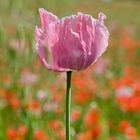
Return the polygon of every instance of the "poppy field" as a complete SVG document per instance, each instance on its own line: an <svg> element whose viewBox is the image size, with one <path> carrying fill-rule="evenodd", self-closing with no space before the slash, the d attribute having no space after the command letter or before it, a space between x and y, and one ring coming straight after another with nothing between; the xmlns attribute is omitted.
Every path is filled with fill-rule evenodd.
<svg viewBox="0 0 140 140"><path fill-rule="evenodd" d="M41 63L37 53L37 45L35 39L35 26L41 26L38 8L43 8L55 14L60 18L80 12L92 15L94 18L98 18L98 13L103 12L107 17L105 24L109 31L109 44L106 51L96 63L85 70L73 72L71 85L72 87L71 103L70 120L71 140L140 140L140 9L140 0L64 0L8 0L1 0L0 3L0 140L65 140L65 113L66 72L53 72L46 69L44 67Z"/></svg>

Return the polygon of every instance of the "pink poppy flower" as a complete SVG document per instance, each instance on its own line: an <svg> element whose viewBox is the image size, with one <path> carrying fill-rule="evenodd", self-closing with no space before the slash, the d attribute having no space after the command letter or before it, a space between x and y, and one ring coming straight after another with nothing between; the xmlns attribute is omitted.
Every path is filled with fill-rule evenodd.
<svg viewBox="0 0 140 140"><path fill-rule="evenodd" d="M86 14L81 13L60 19L56 16L49 12L41 8L39 10L41 21L41 28L36 27L35 32L35 36L37 44L37 50L41 61L47 69L59 72L75 71L79 71L84 69L88 67L96 61L103 53L106 49L108 45L108 41L109 33L107 29L104 24L104 20L106 17L103 13L99 13L98 18L99 19L95 19L91 16ZM47 47L47 52L46 50Z"/></svg>

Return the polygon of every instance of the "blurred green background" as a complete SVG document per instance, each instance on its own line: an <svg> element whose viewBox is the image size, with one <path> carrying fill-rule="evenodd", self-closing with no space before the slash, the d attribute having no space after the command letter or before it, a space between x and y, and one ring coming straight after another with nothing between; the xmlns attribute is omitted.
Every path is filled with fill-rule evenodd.
<svg viewBox="0 0 140 140"><path fill-rule="evenodd" d="M94 66L83 72L75 72L73 76L72 99L72 107L71 112L72 116L71 129L72 140L140 140L140 83L140 40L140 0L23 0L0 0L0 140L61 140L65 139L65 123L64 119L65 111L65 74L58 74L48 71L41 65L36 52L34 34L34 30L36 25L40 26L40 20L38 10L39 8L43 8L55 14L60 18L66 16L77 13L78 11L92 15L96 19L100 11L107 15L106 24L110 33L109 46L107 51L103 57ZM87 79L86 83L83 81Z"/></svg>

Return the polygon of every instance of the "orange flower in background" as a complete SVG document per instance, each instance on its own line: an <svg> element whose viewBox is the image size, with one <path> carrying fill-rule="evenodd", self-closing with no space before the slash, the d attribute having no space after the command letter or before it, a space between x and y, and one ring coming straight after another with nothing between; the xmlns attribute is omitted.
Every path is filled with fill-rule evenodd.
<svg viewBox="0 0 140 140"><path fill-rule="evenodd" d="M20 126L16 129L12 128L8 128L6 133L7 137L8 140L25 140L25 139L27 132L28 131L26 126L22 125Z"/></svg>
<svg viewBox="0 0 140 140"><path fill-rule="evenodd" d="M95 140L99 137L101 133L101 129L100 128L96 128L96 129L85 131L87 132L79 133L77 136L77 140Z"/></svg>
<svg viewBox="0 0 140 140"><path fill-rule="evenodd" d="M58 139L65 140L66 138L65 133L65 129L59 129L56 134L57 138Z"/></svg>
<svg viewBox="0 0 140 140"><path fill-rule="evenodd" d="M20 100L17 96L16 93L14 93L8 90L4 89L0 89L0 97L2 97L2 99L6 101L7 105L14 110L18 110L19 109L21 105L21 101Z"/></svg>
<svg viewBox="0 0 140 140"><path fill-rule="evenodd" d="M79 77L81 76L74 76L73 79L74 86L75 84L79 90L80 89L83 87L85 87L86 84L85 81L84 81Z"/></svg>
<svg viewBox="0 0 140 140"><path fill-rule="evenodd" d="M37 130L36 132L35 130L34 136L34 140L49 140L47 137L46 133L42 130Z"/></svg>
<svg viewBox="0 0 140 140"><path fill-rule="evenodd" d="M16 130L12 128L8 128L6 133L8 140L14 140L16 137Z"/></svg>
<svg viewBox="0 0 140 140"><path fill-rule="evenodd" d="M131 75L133 73L134 75L135 71L134 67L128 66L127 66L123 69L124 75Z"/></svg>
<svg viewBox="0 0 140 140"><path fill-rule="evenodd" d="M129 101L130 105L129 110L133 112L138 111L140 111L140 97L134 96L130 98Z"/></svg>
<svg viewBox="0 0 140 140"><path fill-rule="evenodd" d="M91 130L92 136L92 137L96 139L97 138L101 135L101 131L102 132L100 127L98 125L95 129L94 127L92 131Z"/></svg>
<svg viewBox="0 0 140 140"><path fill-rule="evenodd" d="M119 131L123 132L124 133L128 127L129 128L131 126L130 122L127 120L122 120L119 125Z"/></svg>
<svg viewBox="0 0 140 140"><path fill-rule="evenodd" d="M33 101L29 103L29 108L34 111L36 111L40 110L40 102L36 100L33 100Z"/></svg>
<svg viewBox="0 0 140 140"><path fill-rule="evenodd" d="M92 128L96 128L99 124L99 116L98 112L96 108L92 108L94 109L90 109L89 112L88 111L84 119L84 123L86 127L91 129Z"/></svg>
<svg viewBox="0 0 140 140"><path fill-rule="evenodd" d="M118 139L114 136L112 136L107 139L108 140L116 140Z"/></svg>
<svg viewBox="0 0 140 140"><path fill-rule="evenodd" d="M7 74L6 76L5 74L2 78L3 83L8 87L10 87L10 86L12 83L12 79L11 75ZM1 79L0 78L0 80L1 80Z"/></svg>
<svg viewBox="0 0 140 140"><path fill-rule="evenodd" d="M92 93L89 92L79 91L76 93L75 92L75 97L74 95L75 101L77 104L82 104L80 105L87 103L91 98L92 100Z"/></svg>
<svg viewBox="0 0 140 140"><path fill-rule="evenodd" d="M92 99L93 99L94 95L95 95L96 85L95 81L91 78L93 73L93 67L92 67L88 69L87 68L87 72L83 71L79 73L75 73L72 79L73 86L74 92L74 93L73 97L76 103L82 105L82 104L86 104L88 102ZM86 78L86 82L85 80Z"/></svg>
<svg viewBox="0 0 140 140"><path fill-rule="evenodd" d="M116 100L119 105L121 109L122 110L126 112L139 112L140 110L140 105L139 107L140 101L140 73L135 69L128 67L127 66L124 70L124 76L123 76L120 78L113 81L112 84L114 88L116 96Z"/></svg>
<svg viewBox="0 0 140 140"><path fill-rule="evenodd" d="M80 111L76 110L73 110L71 113L71 121L74 122L78 120L79 120L79 119L81 115Z"/></svg>
<svg viewBox="0 0 140 140"><path fill-rule="evenodd" d="M19 99L15 96L14 96L10 98L9 103L9 104L13 110L16 110L20 108L21 104Z"/></svg>
<svg viewBox="0 0 140 140"><path fill-rule="evenodd" d="M18 127L17 131L16 131L18 136L22 138L25 138L26 134L27 136L28 128L24 125L22 125Z"/></svg>
<svg viewBox="0 0 140 140"><path fill-rule="evenodd" d="M123 86L128 86L128 87L133 85L134 81L135 81L133 77L134 76L128 75L127 76L123 76L119 79L117 79L113 81L112 82L113 87L116 89Z"/></svg>
<svg viewBox="0 0 140 140"><path fill-rule="evenodd" d="M86 131L88 132L79 133L77 136L77 140L93 140L92 135L90 131Z"/></svg>
<svg viewBox="0 0 140 140"><path fill-rule="evenodd" d="M56 92L53 88L52 92L53 96L52 94L52 100L56 102L61 102L62 98L62 97L61 93L60 95L58 91Z"/></svg>
<svg viewBox="0 0 140 140"><path fill-rule="evenodd" d="M130 50L135 50L138 45L137 41L132 37L128 36L129 35L125 35L121 37L120 42L120 43L122 47L127 49Z"/></svg>
<svg viewBox="0 0 140 140"><path fill-rule="evenodd" d="M128 138L128 140L138 140L138 137L137 132L135 128L130 126L130 127L127 128L125 132L126 138Z"/></svg>
<svg viewBox="0 0 140 140"><path fill-rule="evenodd" d="M5 98L7 93L7 91L5 89L1 88L0 89L0 96L1 98Z"/></svg>
<svg viewBox="0 0 140 140"><path fill-rule="evenodd" d="M75 75L72 77L72 81L74 88L74 89L80 91L78 90L82 91L89 92L95 93L94 92L96 89L96 82L95 82L93 78L92 80L93 73L93 66L92 66L85 71L83 71L79 73L78 72L73 74ZM85 80L86 78L86 82Z"/></svg>
<svg viewBox="0 0 140 140"><path fill-rule="evenodd" d="M130 97L118 97L117 100L118 104L119 104L123 111L135 112L139 112L140 110L140 105L139 107L140 103L140 97L132 96Z"/></svg>
<svg viewBox="0 0 140 140"><path fill-rule="evenodd" d="M63 123L61 121L57 120L51 120L53 121L49 121L48 126L53 129L56 130L63 128Z"/></svg>
<svg viewBox="0 0 140 140"><path fill-rule="evenodd" d="M52 131L56 133L57 140L58 139L64 140L63 139L65 140L65 131L63 122L62 122L58 120L53 120L48 123L48 127L51 128Z"/></svg>

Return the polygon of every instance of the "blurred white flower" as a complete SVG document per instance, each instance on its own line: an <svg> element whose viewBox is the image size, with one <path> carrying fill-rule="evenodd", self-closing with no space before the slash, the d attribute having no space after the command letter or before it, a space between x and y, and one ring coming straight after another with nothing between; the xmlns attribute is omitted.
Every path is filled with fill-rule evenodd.
<svg viewBox="0 0 140 140"><path fill-rule="evenodd" d="M28 86L34 85L37 81L37 75L28 70L23 70L25 71L21 72L20 80L20 84Z"/></svg>
<svg viewBox="0 0 140 140"><path fill-rule="evenodd" d="M53 112L57 110L58 108L58 104L55 102L48 103L48 101L44 106L44 110L46 111L50 111L51 112L52 111Z"/></svg>
<svg viewBox="0 0 140 140"><path fill-rule="evenodd" d="M47 92L44 90L40 90L37 92L37 96L39 100L42 100L46 99L47 95Z"/></svg>
<svg viewBox="0 0 140 140"><path fill-rule="evenodd" d="M121 86L123 87L119 87L116 91L117 96L116 94L117 97L123 97L121 96L127 97L131 96L133 93L133 89L131 87L125 86Z"/></svg>

